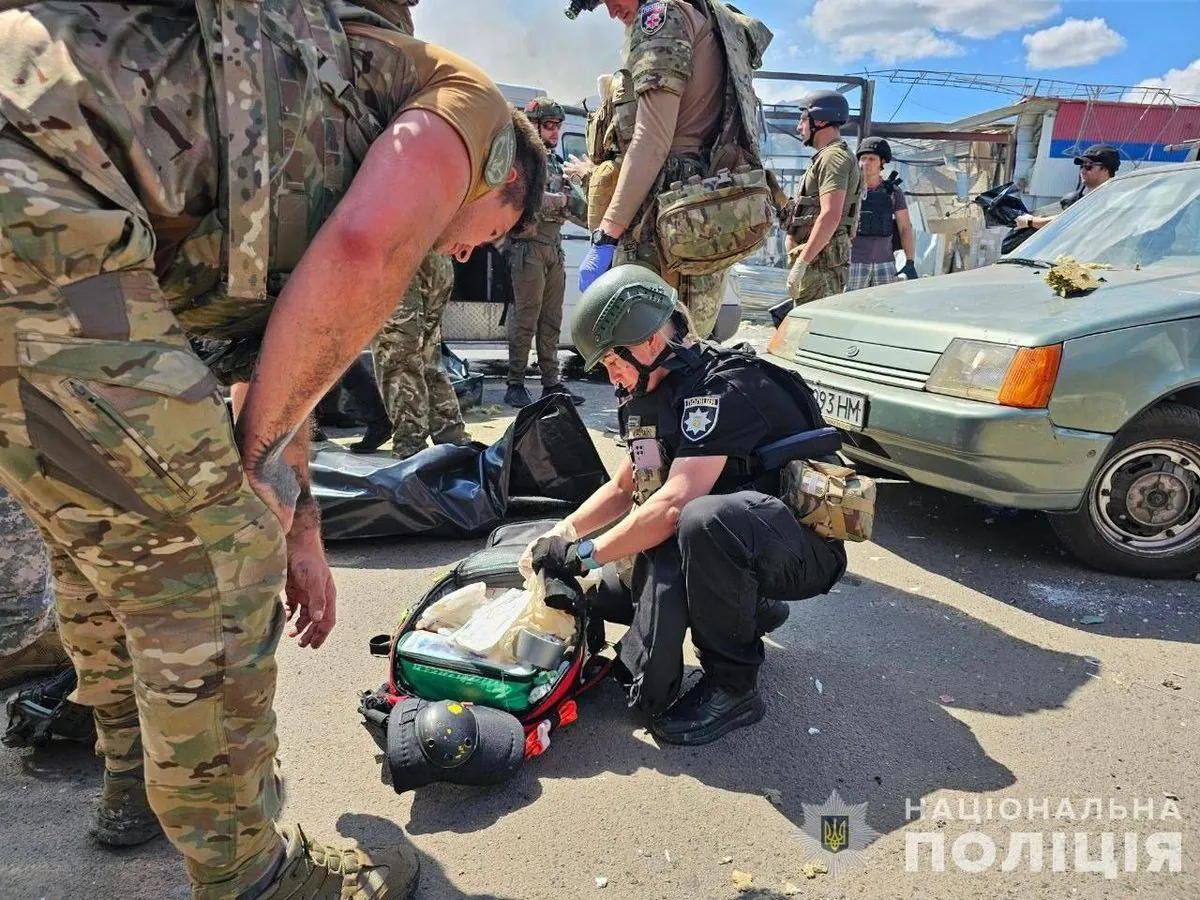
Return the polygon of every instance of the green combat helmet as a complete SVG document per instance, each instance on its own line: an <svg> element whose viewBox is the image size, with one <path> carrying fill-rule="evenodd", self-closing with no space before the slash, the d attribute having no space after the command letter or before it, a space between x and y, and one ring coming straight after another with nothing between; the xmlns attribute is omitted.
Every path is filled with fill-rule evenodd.
<svg viewBox="0 0 1200 900"><path fill-rule="evenodd" d="M548 97L538 97L528 102L524 110L526 117L532 122L536 124L546 120L552 120L562 122L565 118L565 112L562 106L557 102Z"/></svg>
<svg viewBox="0 0 1200 900"><path fill-rule="evenodd" d="M622 265L611 269L596 279L581 296L574 309L572 324L572 338L577 351L584 357L586 370L595 367L608 351L635 346L649 340L671 317L675 309L674 292L659 275L644 267L635 265Z"/></svg>

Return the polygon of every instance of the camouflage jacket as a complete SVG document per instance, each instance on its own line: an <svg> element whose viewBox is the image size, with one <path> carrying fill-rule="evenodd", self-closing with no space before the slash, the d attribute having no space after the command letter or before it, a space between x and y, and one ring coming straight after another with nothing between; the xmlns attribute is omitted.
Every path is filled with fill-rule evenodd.
<svg viewBox="0 0 1200 900"><path fill-rule="evenodd" d="M536 222L518 236L522 240L530 240L543 243L556 243L559 239L563 223L567 220L586 228L587 203L579 189L568 181L564 173L564 160L552 150L547 157L548 168L545 194Z"/></svg>
<svg viewBox="0 0 1200 900"><path fill-rule="evenodd" d="M374 137L421 88L415 62L400 49L356 36L357 23L398 31L392 21L353 4L328 0L258 0L253 4L191 0L172 4L46 2L0 14L0 39L11 57L37 67L41 79L0 76L0 125L11 122L42 154L83 179L95 192L144 221L154 240L156 274L169 307L191 337L220 340L259 339L276 296L318 230L344 194ZM238 65L238 91L224 91L223 64ZM262 55L241 52L257 33ZM393 1L375 0L375 6L395 12ZM218 21L218 13L251 18Z"/></svg>

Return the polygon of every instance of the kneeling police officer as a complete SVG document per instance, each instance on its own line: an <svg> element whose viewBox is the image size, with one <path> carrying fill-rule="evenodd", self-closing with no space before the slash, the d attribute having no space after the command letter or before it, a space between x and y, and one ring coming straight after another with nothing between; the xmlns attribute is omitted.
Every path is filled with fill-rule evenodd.
<svg viewBox="0 0 1200 900"><path fill-rule="evenodd" d="M802 524L779 497L780 469L761 466L756 451L779 440L825 426L811 392L800 378L766 363L749 352L697 341L672 290L656 273L629 264L604 273L582 296L573 315L572 336L588 367L603 364L619 398L619 425L628 454L614 477L529 550L531 567L567 579L603 567L601 585L587 595L593 616L630 626L619 646L615 673L628 692L630 704L652 715L651 731L664 742L700 745L760 719L764 713L756 678L764 657L762 635L782 624L789 611L784 602L826 593L846 571L846 554L841 541L823 538ZM681 698L683 635L689 626L704 674ZM601 536L585 538L611 525Z"/></svg>

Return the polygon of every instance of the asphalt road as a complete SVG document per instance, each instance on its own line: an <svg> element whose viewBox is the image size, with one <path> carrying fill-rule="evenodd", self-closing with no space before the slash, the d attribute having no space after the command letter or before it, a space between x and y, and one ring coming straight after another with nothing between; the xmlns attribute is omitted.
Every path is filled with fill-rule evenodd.
<svg viewBox="0 0 1200 900"><path fill-rule="evenodd" d="M324 649L308 652L283 639L276 707L288 796L285 815L321 838L353 837L368 845L410 840L422 856L421 898L710 898L798 896L816 898L1194 898L1200 895L1200 757L1200 583L1123 580L1086 570L1062 554L1040 516L1000 517L968 501L907 484L882 484L875 541L850 547L850 573L832 594L795 604L788 624L771 636L761 684L769 711L764 722L704 748L659 747L608 684L581 699L579 721L555 735L551 749L503 787L486 790L436 786L399 797L382 781L378 753L356 710L357 693L384 680L384 664L366 653L369 636L391 629L401 609L424 592L440 572L481 543L419 540L371 541L330 548L339 595L339 626ZM0 750L0 898L185 898L188 892L178 859L164 841L116 855L90 846L84 832L100 779L100 763L82 748L57 746L40 752ZM865 804L865 822L881 836L835 873L805 877L801 866L814 857L800 832L807 804L822 804L835 789L847 804ZM621 452L603 429L616 424L610 392L599 384L574 384L589 400L581 410L610 466ZM1181 832L1182 872L1147 872L1144 841L1152 832ZM1115 878L1079 870L1078 832L1092 834L1086 858L1098 859L1104 831L1115 832ZM939 835L945 846L945 871L933 871L924 848L916 872L906 871L905 846L920 833ZM1019 832L1037 832L1046 849L1041 871L1032 871L1028 854L1002 867ZM476 412L469 419L474 438L490 442L501 433L507 418ZM955 840L972 832L958 858L970 865L991 841L997 856L982 872L966 872L951 856ZM1125 872L1124 834L1139 834L1137 872ZM1107 817L1081 820L1086 798L1101 798ZM1055 830L1068 842L1056 873L1051 850ZM923 800L929 816L909 821L905 807ZM489 380L485 403L498 404L504 385ZM1161 818L1168 796L1178 798L1179 818ZM1109 801L1131 817L1108 820ZM856 811L850 839L863 836ZM977 803L983 822L965 821Z"/></svg>

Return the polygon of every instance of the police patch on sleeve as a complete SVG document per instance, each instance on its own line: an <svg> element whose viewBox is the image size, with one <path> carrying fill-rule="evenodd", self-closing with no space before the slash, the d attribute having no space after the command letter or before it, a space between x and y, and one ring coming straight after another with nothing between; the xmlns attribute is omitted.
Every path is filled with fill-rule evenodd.
<svg viewBox="0 0 1200 900"><path fill-rule="evenodd" d="M698 442L711 434L717 423L719 411L720 397L716 396L686 398L684 401L681 428L684 437L693 442Z"/></svg>
<svg viewBox="0 0 1200 900"><path fill-rule="evenodd" d="M501 128L497 132L492 141L484 168L483 176L485 184L490 188L495 189L504 184L512 167L515 156L515 132L513 124L510 120Z"/></svg>
<svg viewBox="0 0 1200 900"><path fill-rule="evenodd" d="M644 4L640 10L640 17L639 22L642 32L647 35L653 35L662 29L666 20L666 3L660 1Z"/></svg>

